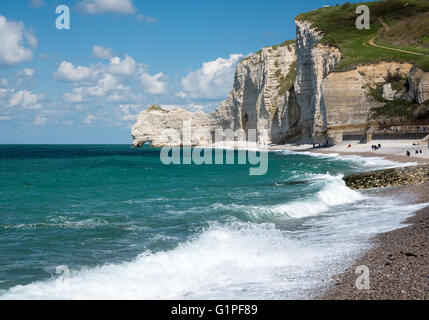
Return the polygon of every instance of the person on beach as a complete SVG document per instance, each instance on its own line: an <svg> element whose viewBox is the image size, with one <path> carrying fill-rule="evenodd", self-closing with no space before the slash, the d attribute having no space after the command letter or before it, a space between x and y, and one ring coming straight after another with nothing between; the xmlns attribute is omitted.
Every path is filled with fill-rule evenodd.
<svg viewBox="0 0 429 320"><path fill-rule="evenodd" d="M409 158L411 155L411 154L408 150L407 153L406 153Z"/></svg>

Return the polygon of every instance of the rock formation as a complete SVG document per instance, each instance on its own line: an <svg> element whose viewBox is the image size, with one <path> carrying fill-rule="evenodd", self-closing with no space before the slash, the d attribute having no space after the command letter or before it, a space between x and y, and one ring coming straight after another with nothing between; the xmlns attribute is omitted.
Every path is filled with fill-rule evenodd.
<svg viewBox="0 0 429 320"><path fill-rule="evenodd" d="M293 87L296 71L296 59L295 44L287 42L282 45L264 48L259 52L242 60L237 66L233 89L228 96L213 113L206 115L202 112L192 113L182 109L178 109L170 112L161 111L157 108L152 108L139 114L137 122L132 128L133 146L140 146L149 141L153 146L172 145L181 145L182 141L166 136L165 129L183 130L182 120L192 120L192 126L193 132L201 129L210 132L213 138L216 130L224 130L231 129L235 131L241 130L245 133L239 139L245 140L247 129L256 129L258 142L263 143L281 143L286 141L287 136L299 121L301 113L297 104ZM210 144L215 141L204 138L191 140L193 146Z"/></svg>
<svg viewBox="0 0 429 320"><path fill-rule="evenodd" d="M183 133L177 138L167 138L163 132L167 129L183 130L183 120L192 120L192 131L202 130L210 133L197 136L190 143L194 146L212 144L216 130L241 130L245 133L235 139L245 140L248 129L256 129L258 142L279 144L290 142L323 143L336 144L348 136L361 137L378 123L371 118L373 108L381 107L388 101L403 99L420 105L429 99L429 72L425 72L409 63L383 62L361 65L349 70L339 72L335 70L342 58L342 52L336 47L321 43L323 36L310 22L296 20L297 30L296 44L290 41L278 46L267 47L255 54L242 60L237 66L233 88L228 96L213 113L207 115L201 112L193 113L180 109L169 112L164 112L157 109L141 112L132 130L133 146L140 146L149 141L155 146L183 144ZM381 90L379 97L373 93Z"/></svg>

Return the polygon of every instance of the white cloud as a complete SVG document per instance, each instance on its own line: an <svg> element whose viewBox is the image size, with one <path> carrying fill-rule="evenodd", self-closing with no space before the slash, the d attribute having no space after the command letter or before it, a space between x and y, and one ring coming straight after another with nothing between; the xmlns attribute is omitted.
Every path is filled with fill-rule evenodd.
<svg viewBox="0 0 429 320"><path fill-rule="evenodd" d="M228 59L222 58L220 57L213 61L203 63L202 68L188 74L186 77L182 78L182 85L185 93L194 99L213 100L221 99L225 97L231 89L233 82L236 65L243 56L242 54L231 54Z"/></svg>
<svg viewBox="0 0 429 320"><path fill-rule="evenodd" d="M11 107L20 106L27 109L37 109L41 108L41 104L38 102L45 96L43 95L34 94L30 91L24 90L21 90L12 95L12 96L9 101L9 106Z"/></svg>
<svg viewBox="0 0 429 320"><path fill-rule="evenodd" d="M140 77L141 84L143 88L145 93L155 95L160 95L166 93L167 85L167 83L162 79L164 79L164 75L163 73L159 73L153 76L150 75L146 73L143 73Z"/></svg>
<svg viewBox="0 0 429 320"><path fill-rule="evenodd" d="M66 61L63 61L58 67L56 72L54 74L55 78L59 80L73 82L79 82L85 80L86 80L91 76L91 72L90 68L81 66L74 67L74 65L73 64Z"/></svg>
<svg viewBox="0 0 429 320"><path fill-rule="evenodd" d="M22 70L17 74L22 77L31 78L33 77L35 73L34 69L28 68L26 68Z"/></svg>
<svg viewBox="0 0 429 320"><path fill-rule="evenodd" d="M33 52L26 45L37 47L37 39L31 32L27 30L22 22L8 21L6 17L0 15L0 66L7 66L16 65L22 62L31 60L33 56Z"/></svg>
<svg viewBox="0 0 429 320"><path fill-rule="evenodd" d="M184 99L188 96L186 92L180 91L176 93L175 96L180 98Z"/></svg>
<svg viewBox="0 0 429 320"><path fill-rule="evenodd" d="M135 104L123 104L119 106L120 109L124 114L122 118L122 121L135 121L139 112L143 108L139 105Z"/></svg>
<svg viewBox="0 0 429 320"><path fill-rule="evenodd" d="M46 124L47 120L47 118L41 115L37 115L33 123L35 124L33 125L40 126Z"/></svg>
<svg viewBox="0 0 429 320"><path fill-rule="evenodd" d="M66 93L64 97L67 102L75 103L79 103L91 101L92 98L104 98L108 101L115 101L126 100L126 96L122 93L128 93L130 89L129 87L125 86L121 83L120 79L115 76L108 73L104 73L98 81L94 85L88 86L78 87L74 88L71 93Z"/></svg>
<svg viewBox="0 0 429 320"><path fill-rule="evenodd" d="M97 58L102 59L110 60L113 56L112 49L108 48L105 48L101 46L94 45L93 48L92 52L93 56Z"/></svg>
<svg viewBox="0 0 429 320"><path fill-rule="evenodd" d="M110 60L110 64L108 68L108 70L111 74L125 76L131 76L136 75L136 74L139 70L140 69L145 67L142 65L138 65L133 58L125 54L125 58L126 59L122 60L118 57L115 57Z"/></svg>
<svg viewBox="0 0 429 320"><path fill-rule="evenodd" d="M132 0L83 0L76 5L82 11L88 14L92 14L96 15L97 14L114 13L126 15L133 14L137 12Z"/></svg>
<svg viewBox="0 0 429 320"><path fill-rule="evenodd" d="M74 88L71 93L66 93L64 96L66 101L72 103L81 103L85 101L85 100L83 96L83 88L81 87L77 88Z"/></svg>
<svg viewBox="0 0 429 320"><path fill-rule="evenodd" d="M44 1L45 0L30 0L30 2L29 6L33 8L37 8L42 7L46 5Z"/></svg>
<svg viewBox="0 0 429 320"><path fill-rule="evenodd" d="M97 102L101 104L114 103L122 104L133 103L139 103L146 98L143 94L158 95L166 93L168 79L162 72L151 76L147 71L147 66L141 63L138 63L131 57L126 54L124 58L115 57L111 59L109 63L100 63L85 67L83 66L74 66L70 63L66 62L61 63L54 75L56 79L60 80L73 82L70 92L64 94L64 101L70 103L78 104L90 102Z"/></svg>

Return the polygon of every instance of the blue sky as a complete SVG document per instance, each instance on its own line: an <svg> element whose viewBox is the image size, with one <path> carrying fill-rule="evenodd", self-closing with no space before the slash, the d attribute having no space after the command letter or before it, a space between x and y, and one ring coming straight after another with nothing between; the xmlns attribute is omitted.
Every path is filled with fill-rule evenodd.
<svg viewBox="0 0 429 320"><path fill-rule="evenodd" d="M0 144L32 143L131 143L130 128L137 114L155 102L167 108L183 107L190 110L212 111L226 96L232 87L235 65L241 58L266 46L278 44L295 37L294 17L300 13L343 1L235 0L184 0L180 1L100 0L51 1L47 0L2 0L0 4ZM54 26L57 18L55 10L58 5L66 5L70 8L71 30L59 30Z"/></svg>

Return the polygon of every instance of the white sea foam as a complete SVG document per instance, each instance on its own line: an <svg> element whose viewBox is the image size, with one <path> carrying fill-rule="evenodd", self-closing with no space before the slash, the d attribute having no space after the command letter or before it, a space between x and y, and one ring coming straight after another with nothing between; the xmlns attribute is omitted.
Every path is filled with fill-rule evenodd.
<svg viewBox="0 0 429 320"><path fill-rule="evenodd" d="M276 220L288 218L301 218L313 216L329 211L333 207L341 205L350 204L367 199L362 193L349 189L345 184L341 176L332 176L328 174L309 174L295 177L307 179L309 183L316 184L320 184L322 187L320 191L316 193L303 194L301 199L287 203L270 206L264 205L242 205L234 204L224 205L218 202L212 206L212 209L219 210L231 210L237 212L245 212L257 220L273 219Z"/></svg>
<svg viewBox="0 0 429 320"><path fill-rule="evenodd" d="M15 287L2 294L0 299L269 299L310 298L314 296L314 289L326 284L332 275L344 270L347 262L367 246L367 241L371 235L397 228L404 219L423 205L403 205L394 200L385 199L380 203L372 198L367 198L340 185L340 177L328 177L331 181L316 195L315 202L295 202L272 208L265 212L274 216L283 214L300 216L304 213L308 216L301 228L294 231L283 231L271 223L257 223L231 222L226 224L214 223L198 236L170 251L142 254L133 261L101 266L93 269L72 270L71 277L62 283L53 279ZM323 202L322 208L329 207L329 214L322 218L314 213L321 212L316 201Z"/></svg>

